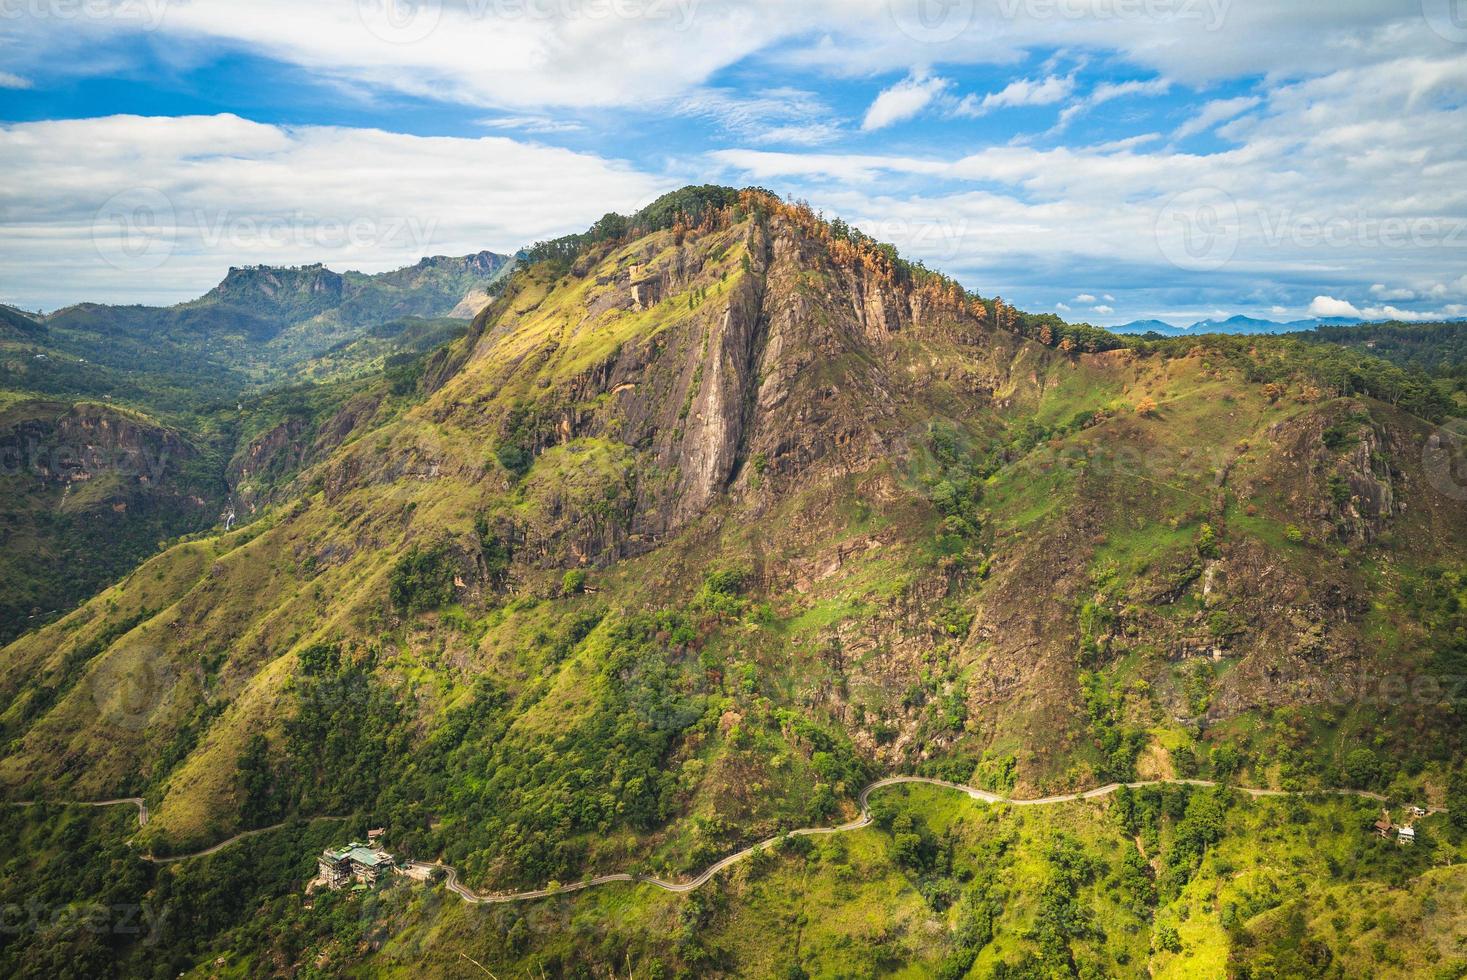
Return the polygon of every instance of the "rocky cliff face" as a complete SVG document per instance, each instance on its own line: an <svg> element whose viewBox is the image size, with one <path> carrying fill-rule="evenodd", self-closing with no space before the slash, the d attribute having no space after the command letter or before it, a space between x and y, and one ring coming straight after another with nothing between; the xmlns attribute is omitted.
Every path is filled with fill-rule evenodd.
<svg viewBox="0 0 1467 980"><path fill-rule="evenodd" d="M111 481L116 493L125 496L179 482L181 467L197 457L197 451L177 433L132 415L91 404L31 403L16 411L0 433L0 453L4 454L9 475L24 475L60 488L97 481Z"/></svg>
<svg viewBox="0 0 1467 980"><path fill-rule="evenodd" d="M604 548L577 549L585 560L601 563L646 550L691 523L728 493L734 500L807 475L814 469L855 470L886 454L914 419L928 413L904 339L920 337L976 348L986 341L985 323L963 304L887 280L858 263L840 264L825 244L791 221L776 219L766 224L750 221L677 239L670 233L583 260L557 283L522 282L480 319L474 357L436 397L444 419L484 423L496 412L494 443L520 442L532 456L583 439L613 439L636 450L634 489L624 528L600 535ZM485 390L516 393L484 416ZM561 553L551 537L534 549L549 559ZM647 329L622 332L624 324L645 324Z"/></svg>
<svg viewBox="0 0 1467 980"><path fill-rule="evenodd" d="M346 291L346 281L343 276L317 264L298 267L279 267L261 266L230 268L224 280L201 299L200 303L223 303L247 308L257 315L299 317L332 308L340 303Z"/></svg>

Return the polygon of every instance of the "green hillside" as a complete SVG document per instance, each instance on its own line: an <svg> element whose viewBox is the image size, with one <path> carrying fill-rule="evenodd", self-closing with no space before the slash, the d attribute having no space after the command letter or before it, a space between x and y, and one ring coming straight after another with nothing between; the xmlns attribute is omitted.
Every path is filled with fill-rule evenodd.
<svg viewBox="0 0 1467 980"><path fill-rule="evenodd" d="M10 802L144 799L147 826L126 826L116 810L3 808L16 848L2 901L107 882L109 903L173 910L152 940L53 928L4 937L0 962L9 972L231 975L601 976L1463 976L1463 701L1443 684L1467 664L1467 495L1451 488L1460 444L1441 438L1451 396L1427 376L1349 349L1264 337L1145 342L1014 310L768 192L699 186L530 251L460 338L439 321L407 321L300 361L322 382L269 392L231 421L226 499L248 522L175 542L59 620L23 634L0 651L0 790ZM935 786L886 787L870 797L871 826L786 839L683 894L625 881L522 903L468 905L441 884L396 878L374 890L304 893L321 848L378 827L396 855L453 866L458 884L482 894L546 889L617 871L683 882L740 848L792 830L858 821L864 786L887 774L922 774L1020 801L1143 779L1165 784L1041 807L981 802ZM1413 847L1371 833L1379 807L1433 806ZM283 302L293 316L313 312L323 270ZM210 855L157 865L250 831L267 830ZM1287 793L1254 798L1228 785Z"/></svg>
<svg viewBox="0 0 1467 980"><path fill-rule="evenodd" d="M282 433L314 432L353 396L374 385L406 391L415 385L422 355L461 334L512 265L508 258L486 252L461 258L429 257L412 267L374 276L323 269L237 269L200 300L167 309L81 305L41 318L0 307L0 564L9 588L0 603L0 640L7 640L68 610L179 536L218 526L231 513L248 520L270 488L246 459L269 453L268 481L293 473L306 453L295 449L275 456Z"/></svg>

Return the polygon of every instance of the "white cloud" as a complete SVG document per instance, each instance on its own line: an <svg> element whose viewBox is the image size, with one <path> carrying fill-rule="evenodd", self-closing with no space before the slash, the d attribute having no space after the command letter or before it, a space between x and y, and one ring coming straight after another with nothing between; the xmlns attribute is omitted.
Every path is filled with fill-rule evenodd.
<svg viewBox="0 0 1467 980"><path fill-rule="evenodd" d="M480 125L492 129L519 131L535 134L555 134L584 131L585 127L580 123L573 120L556 119L548 116L506 116L480 119Z"/></svg>
<svg viewBox="0 0 1467 980"><path fill-rule="evenodd" d="M1041 79L1020 79L1012 82L999 92L986 94L980 100L975 94L964 97L954 109L955 115L977 117L999 108L1033 105L1049 105L1064 100L1074 91L1075 77L1051 75Z"/></svg>
<svg viewBox="0 0 1467 980"><path fill-rule="evenodd" d="M32 83L28 80L18 75L5 71L0 71L0 89L28 89L32 87Z"/></svg>
<svg viewBox="0 0 1467 980"><path fill-rule="evenodd" d="M1113 308L1104 304L1092 307L1092 312L1102 315L1109 315L1115 312Z"/></svg>
<svg viewBox="0 0 1467 980"><path fill-rule="evenodd" d="M1174 4L1175 16L1126 16L1115 3L1071 3L1059 18L1049 4L952 4L973 15L966 30L937 38L921 28L932 12L928 0L621 0L615 3L496 3L431 0L400 8L407 21L394 26L381 17L379 4L318 0L191 0L169 4L156 24L143 17L22 19L7 27L7 68L21 74L95 74L101 62L129 55L106 47L110 37L152 31L153 46L183 60L238 49L299 66L315 77L478 105L517 108L631 106L663 103L694 91L722 70L755 56L778 69L799 67L846 78L866 78L923 64L1015 64L1028 50L1062 48L1108 53L1115 62L1196 87L1223 79L1272 75L1284 64L1293 79L1416 55L1431 57L1461 50L1429 29L1418 6L1391 0L1368 0L1332 5L1327 13L1292 0Z"/></svg>
<svg viewBox="0 0 1467 980"><path fill-rule="evenodd" d="M1058 121L1052 132L1057 133L1065 128L1077 116L1099 105L1121 98L1135 96L1156 96L1165 94L1171 89L1171 83L1166 77L1147 80L1130 80L1118 83L1103 82L1096 85L1087 96L1062 110Z"/></svg>
<svg viewBox="0 0 1467 980"><path fill-rule="evenodd" d="M1284 306L1275 305L1270 308L1270 313L1277 316L1286 314L1287 310Z"/></svg>
<svg viewBox="0 0 1467 980"><path fill-rule="evenodd" d="M1072 308L1064 302L1059 302L1054 305L1057 312L1070 312Z"/></svg>
<svg viewBox="0 0 1467 980"><path fill-rule="evenodd" d="M1394 300L1399 301L1416 299L1416 294L1414 290L1401 288L1394 289L1388 288L1383 284L1376 283L1370 286L1371 295L1382 300Z"/></svg>
<svg viewBox="0 0 1467 980"><path fill-rule="evenodd" d="M671 185L613 160L494 136L475 139L430 138L333 127L285 128L223 116L158 118L130 116L0 126L0 157L28 179L0 183L0 212L6 216L6 234L0 238L0 292L17 295L29 306L77 301L170 302L197 295L219 280L231 264L326 262L334 267L376 271L411 264L423 255L512 250L536 240L582 229L607 210L630 210ZM166 245L159 267L106 264L125 229L116 222L113 206L144 202L149 235Z"/></svg>
<svg viewBox="0 0 1467 980"><path fill-rule="evenodd" d="M504 4L444 4L437 27L411 43L391 43L366 29L354 4L300 0L194 0L172 4L148 45L136 44L136 29L119 22L19 21L6 27L6 69L41 85L71 73L101 73L145 49L185 61L241 52L297 65L308 79L332 82L368 98L391 90L489 108L502 119L560 119L562 107L630 109L628 125L679 109L737 64L740 77L788 77L802 69L816 74L804 87L823 93L820 75L865 81L925 65L1026 65L1030 49L1096 52L1108 69L1154 79L1100 83L1064 110L1064 118L1102 103L1257 77L1259 106L1219 129L1237 144L1220 153L1183 153L1146 133L1091 147L973 146L970 155L766 152L771 143L805 147L845 135L834 116L757 116L725 126L738 142L729 149L672 164L701 173L721 166L731 182L747 176L808 197L833 212L943 231L912 242L982 287L1003 263L1058 284L1078 275L1129 290L1142 280L1199 285L1268 281L1282 290L1257 293L1300 309L1317 290L1362 297L1371 282L1408 284L1422 295L1452 296L1463 266L1450 248L1383 247L1362 234L1322 247L1301 245L1286 232L1303 222L1368 211L1368 218L1409 221L1467 221L1466 49L1435 36L1415 8L1388 0L1360 0L1321 11L1290 0L1192 5L1199 19L1116 17L1114 4L1073 4L1085 16L1043 19L1022 3L1009 18L980 3L971 29L952 40L920 41L891 25L923 0L708 0L665 3L666 17L568 16L596 5L548 4L555 16L472 17L509 8ZM509 166L530 166L505 181L548 217L537 224L508 197L504 221L496 223L477 190L502 179L501 158L474 140L415 141L428 180L448 180L441 198L418 186L425 181L406 161L388 178L363 172L359 179L385 202L400 194L405 208L508 229L552 224L584 208L580 222L623 203L575 186L565 201L545 198L560 170L533 168L542 158L504 157ZM1243 218L1235 256L1213 276L1186 278L1158 253L1158 212L1178 191L1217 187ZM211 181L230 168L267 186L267 197L311 205L325 178L301 166L309 131L263 127L262 145L274 139L290 149L240 147L232 133L217 156L206 146L188 148ZM0 257L21 256L48 233L65 239L75 229L47 227L44 217L67 188L44 176L33 198L25 188L0 188L7 224L19 217L25 241L0 243ZM148 172L119 149L85 145L77 192L90 194L109 166L123 175ZM571 154L603 172L612 199L620 180L656 186L657 181L595 156ZM353 176L367 165L341 148L371 152L359 130L319 163L344 161ZM427 148L449 155L469 146L477 170L451 173ZM87 270L107 290L143 289L149 277L105 277ZM1156 307L1222 303L1215 294L1156 297ZM0 286L12 292L29 272L0 261ZM187 185L177 158L161 168L169 188ZM242 186L224 184L231 207L251 206ZM946 88L914 112L958 104ZM1259 230L1260 214L1286 231L1271 241ZM6 146L4 160L26 162L37 154ZM504 133L536 133L529 123L493 127ZM1073 292L1055 285L1042 306ZM176 275L184 249L163 272ZM1046 77L1065 61L1032 71ZM1209 25L1213 8L1227 16ZM326 186L326 201L344 194Z"/></svg>
<svg viewBox="0 0 1467 980"><path fill-rule="evenodd" d="M914 117L940 96L950 83L944 79L919 72L914 72L908 77L879 93L868 109L861 127L863 131L874 131Z"/></svg>
<svg viewBox="0 0 1467 980"><path fill-rule="evenodd" d="M1083 293L1074 297L1073 303L1090 304L1096 302L1096 298L1093 294Z"/></svg>
<svg viewBox="0 0 1467 980"><path fill-rule="evenodd" d="M1440 282L1434 284L1426 291L1429 295L1439 298L1444 297L1467 296L1467 273L1450 283ZM1411 297L1381 297L1390 298L1405 299Z"/></svg>
<svg viewBox="0 0 1467 980"><path fill-rule="evenodd" d="M1177 128L1172 135L1174 139L1183 139L1206 131L1220 123L1234 118L1259 105L1262 100L1254 95L1229 99L1209 101L1195 116Z"/></svg>
<svg viewBox="0 0 1467 980"><path fill-rule="evenodd" d="M1107 302L1115 302L1115 297L1110 294L1104 294L1101 298Z"/></svg>
<svg viewBox="0 0 1467 980"><path fill-rule="evenodd" d="M941 221L961 227L951 235L929 234L950 242L944 267L983 289L995 270L1048 286L1037 302L1047 308L1060 298L1080 305L1064 283L1104 275L1130 289L1186 288L1197 304L1233 303L1250 291L1295 310L1305 307L1323 284L1365 292L1370 283L1457 283L1462 277L1461 259L1453 249L1432 246L1467 224L1467 148L1459 135L1467 126L1467 106L1456 94L1467 89L1467 48L1444 60L1413 56L1381 64L1361 64L1322 77L1272 84L1239 144L1209 153L1182 152L1174 145L1110 147L1003 145L981 147L968 155L714 152L735 183L747 177L807 197L831 213L875 215L933 227ZM1182 205L1207 203L1235 243L1221 267L1197 274L1167 258L1184 254L1181 229L1167 208L1182 193ZM1174 305L1175 295L1154 294L1153 305ZM1004 295L1019 299L1024 294L1006 282Z"/></svg>
<svg viewBox="0 0 1467 980"><path fill-rule="evenodd" d="M1315 297L1309 305L1308 315L1318 317L1363 317L1362 312L1350 302L1327 296L1321 295Z"/></svg>
<svg viewBox="0 0 1467 980"><path fill-rule="evenodd" d="M1349 302L1326 296L1317 296L1310 305L1308 315L1322 317L1344 316L1370 320L1433 321L1459 316L1463 308L1454 304L1439 310L1416 310L1402 309L1391 305L1373 306L1358 308Z"/></svg>
<svg viewBox="0 0 1467 980"><path fill-rule="evenodd" d="M796 88L782 87L748 93L722 88L701 89L680 100L675 109L679 114L697 117L715 122L728 132L759 145L780 144L811 146L831 142L843 134L829 106L815 93Z"/></svg>

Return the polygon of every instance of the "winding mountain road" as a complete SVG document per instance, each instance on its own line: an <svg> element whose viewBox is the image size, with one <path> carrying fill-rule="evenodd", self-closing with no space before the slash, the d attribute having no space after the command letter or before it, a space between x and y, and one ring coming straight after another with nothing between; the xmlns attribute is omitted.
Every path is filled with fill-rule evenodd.
<svg viewBox="0 0 1467 980"><path fill-rule="evenodd" d="M181 855L158 857L151 855L140 855L141 859L156 864L173 863L214 854L241 840L280 829L288 825L292 821L283 821L273 825L244 831L202 850ZM307 819L305 823L315 823L348 819L341 816L318 816Z"/></svg>
<svg viewBox="0 0 1467 980"><path fill-rule="evenodd" d="M134 797L130 798L121 798L98 801L68 801L61 803L54 803L46 801L16 801L9 805L28 807L42 805L74 805L96 807L102 807L125 804L134 805L138 811L138 822L140 829L148 824L150 815L146 803L142 798Z"/></svg>
<svg viewBox="0 0 1467 980"><path fill-rule="evenodd" d="M565 885L520 892L479 894L458 881L456 868L441 863L409 862L406 866L422 872L443 871L445 887L470 904L497 904L535 900L617 882L648 884L675 894L692 892L729 867L776 843L780 836L765 839L721 859L695 877L683 882L665 881L654 876L628 873L612 873ZM931 785L960 792L985 803L1032 807L1099 799L1113 794L1122 788L1138 789L1166 785L1213 787L1223 785L1214 781L1195 779L1169 779L1107 784L1087 791L1029 799L1014 799L975 787L934 778L915 776L894 776L875 781L863 788L858 797L859 818L837 826L793 829L786 834L791 837L837 834L861 829L873 823L868 804L872 792L888 787L907 784ZM1325 795L1352 796L1385 803L1387 797L1370 791L1347 789L1292 791L1243 787L1229 787L1252 798ZM158 864L173 863L214 854L238 841L282 828L289 820L271 826L244 831L205 849L192 853L167 857L141 856L143 860ZM145 802L138 797L98 801L78 801L52 805L106 806L128 804L138 807L139 827L147 826L149 815ZM320 816L309 819L311 823L348 819L340 816ZM1442 807L1429 807L1428 812L1434 814L1448 812ZM13 805L35 806L37 801L25 801Z"/></svg>
<svg viewBox="0 0 1467 980"><path fill-rule="evenodd" d="M556 887L509 893L479 894L458 881L456 868L439 863L410 862L410 866L425 871L442 870L446 888L472 904L497 904L535 900L616 882L647 884L678 894L694 891L727 868L776 843L780 837L773 837L751 845L718 861L693 878L682 882L670 882L648 875L614 873ZM864 788L859 795L860 817L835 827L795 829L788 832L788 836L828 835L861 829L873 823L868 804L871 794L879 789L904 784L932 785L964 793L977 801L1018 806L1044 806L1102 798L1113 794L1123 787L1134 789L1165 785L1186 785L1200 787L1216 787L1218 783L1206 780L1179 779L1113 783L1082 792L1031 799L1013 799L971 786L933 778L913 776L896 776L875 781ZM1291 791L1242 787L1231 787L1253 798L1320 795L1352 796L1383 802L1386 797L1370 791L1345 789L1313 791ZM1445 808L1431 807L1429 813L1445 813Z"/></svg>

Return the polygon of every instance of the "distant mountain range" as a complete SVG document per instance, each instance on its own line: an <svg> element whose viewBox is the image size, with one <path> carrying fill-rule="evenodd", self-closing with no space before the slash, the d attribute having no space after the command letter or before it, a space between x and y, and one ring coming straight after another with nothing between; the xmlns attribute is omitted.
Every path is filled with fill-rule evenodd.
<svg viewBox="0 0 1467 980"><path fill-rule="evenodd" d="M1283 322L1266 320L1239 314L1222 320L1206 319L1181 327L1156 319L1138 320L1109 328L1113 333L1128 334L1156 333L1165 336L1179 336L1209 334L1279 334L1309 331L1325 326L1352 326L1374 322L1389 322L1385 320L1348 317L1318 317Z"/></svg>
<svg viewBox="0 0 1467 980"><path fill-rule="evenodd" d="M489 301L491 291L516 262L512 256L485 251L470 255L425 257L415 265L383 273L335 272L320 264L291 267L256 266L232 268L218 285L199 298L169 307L81 303L44 315L0 308L0 341L38 345L44 353L132 373L142 365L186 374L196 391L287 382L296 366L406 318L449 318L467 322ZM14 385L0 375L0 387L38 388L33 384Z"/></svg>

